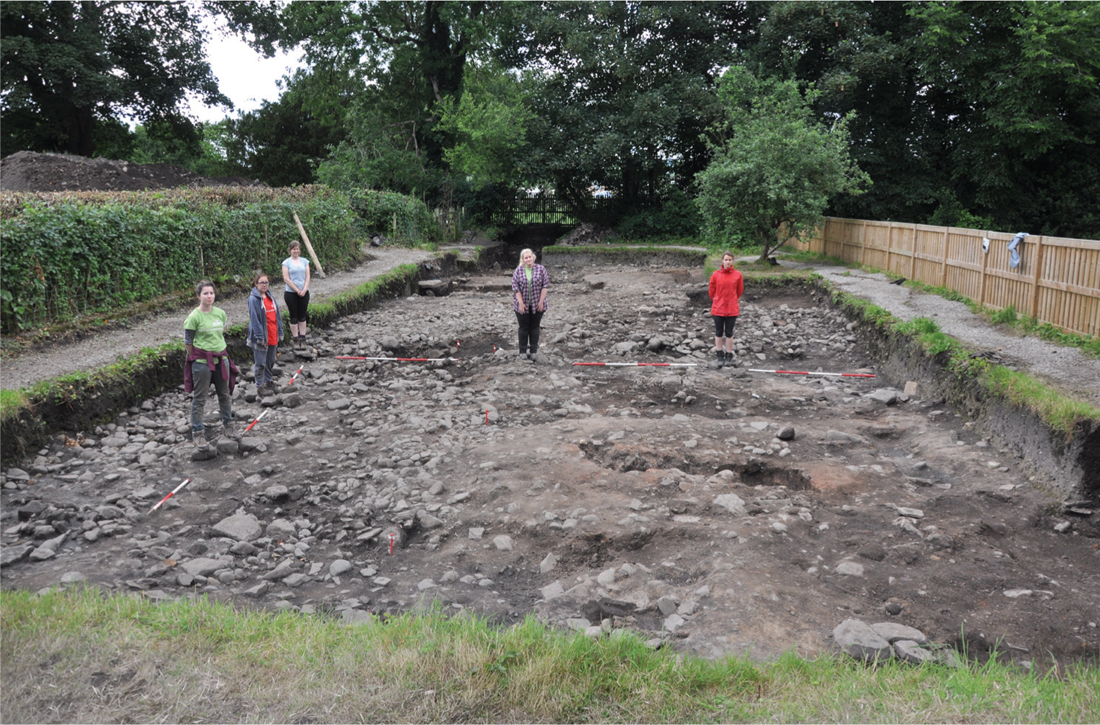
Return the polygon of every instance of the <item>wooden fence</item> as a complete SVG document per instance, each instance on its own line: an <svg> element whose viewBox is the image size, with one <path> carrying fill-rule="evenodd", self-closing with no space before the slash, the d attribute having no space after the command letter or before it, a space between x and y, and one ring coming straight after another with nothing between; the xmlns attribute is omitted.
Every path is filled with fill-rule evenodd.
<svg viewBox="0 0 1100 725"><path fill-rule="evenodd" d="M867 221L829 217L813 239L793 245L797 248L880 269L933 286L945 287L993 309L1014 308L1018 313L1058 327L1068 332L1090 336L1100 336L1100 241L1059 238L1034 235L1026 237L1018 247L1022 261L1012 269L1007 246L1015 234L915 224ZM989 239L988 252L983 252L983 239Z"/></svg>
<svg viewBox="0 0 1100 725"><path fill-rule="evenodd" d="M613 198L591 198L585 200L585 207L580 209L567 201L548 194L541 194L534 196L520 194L495 209L491 216L492 223L512 225L536 223L554 223L568 225L577 225L590 218L595 218L616 208L617 200Z"/></svg>

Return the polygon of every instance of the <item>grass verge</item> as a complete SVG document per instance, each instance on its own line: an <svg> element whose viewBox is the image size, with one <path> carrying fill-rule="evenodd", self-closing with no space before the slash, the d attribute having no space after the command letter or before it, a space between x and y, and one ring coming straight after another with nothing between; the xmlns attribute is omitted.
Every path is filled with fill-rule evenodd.
<svg viewBox="0 0 1100 725"><path fill-rule="evenodd" d="M437 722L794 722L1097 722L1100 717L1100 667L1079 663L1026 671L993 658L984 665L911 667L892 662L871 668L844 657L801 658L791 653L771 663L756 663L745 657L708 661L649 646L630 633L596 639L560 633L530 619L509 628L496 628L475 617L414 614L347 627L326 618L292 613L240 612L202 598L157 604L135 595L104 595L94 588L36 595L23 591L0 592L4 694L0 710L4 721Z"/></svg>
<svg viewBox="0 0 1100 725"><path fill-rule="evenodd" d="M962 343L941 331L933 320L926 318L916 318L906 322L900 321L884 309L850 294L834 291L834 301L868 322L913 339L931 356L947 355L947 369L959 378L974 382L991 395L1008 399L1014 405L1031 411L1050 428L1068 437L1072 436L1081 422L1088 420L1100 422L1100 408L1068 396L1026 373L1012 370L1000 365L993 364L968 350Z"/></svg>

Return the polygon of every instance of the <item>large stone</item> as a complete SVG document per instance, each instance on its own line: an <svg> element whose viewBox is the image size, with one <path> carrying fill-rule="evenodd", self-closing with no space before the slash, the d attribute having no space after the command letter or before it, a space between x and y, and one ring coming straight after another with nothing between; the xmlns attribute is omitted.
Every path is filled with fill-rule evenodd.
<svg viewBox="0 0 1100 725"><path fill-rule="evenodd" d="M281 561L274 569L262 575L262 579L270 581L278 580L287 576L297 568L297 561L291 558L286 558Z"/></svg>
<svg viewBox="0 0 1100 725"><path fill-rule="evenodd" d="M550 601L564 595L565 591L563 585L558 581L556 581L551 584L542 587L541 592L543 599L547 601Z"/></svg>
<svg viewBox="0 0 1100 725"><path fill-rule="evenodd" d="M213 526L212 530L216 533L236 540L249 542L258 539L263 534L263 530L258 520L252 514L236 514L222 520Z"/></svg>
<svg viewBox="0 0 1100 725"><path fill-rule="evenodd" d="M935 660L935 655L928 649L917 642L910 640L899 640L893 643L893 648L897 657L903 661L914 664L921 664Z"/></svg>
<svg viewBox="0 0 1100 725"><path fill-rule="evenodd" d="M862 577L864 573L864 566L858 563L850 560L844 560L837 564L835 570L837 574L848 576Z"/></svg>
<svg viewBox="0 0 1100 725"><path fill-rule="evenodd" d="M900 640L910 640L918 644L924 645L928 644L928 639L920 630L904 625L891 622L879 622L871 625L875 632L892 644Z"/></svg>
<svg viewBox="0 0 1100 725"><path fill-rule="evenodd" d="M893 651L888 641L882 637L870 626L864 622L858 620L848 619L843 622L833 630L833 636L841 650L854 658L870 662L893 658Z"/></svg>
<svg viewBox="0 0 1100 725"><path fill-rule="evenodd" d="M742 516L746 514L745 502L738 495L731 493L726 493L716 497L714 501L714 505L724 508L730 513L738 516Z"/></svg>
<svg viewBox="0 0 1100 725"><path fill-rule="evenodd" d="M4 567L18 562L29 556L35 547L31 545L11 545L3 547L0 551L0 567Z"/></svg>
<svg viewBox="0 0 1100 725"><path fill-rule="evenodd" d="M266 530L266 535L271 538L277 540L281 540L295 536L296 532L294 525L285 519L280 518L274 520L267 525Z"/></svg>
<svg viewBox="0 0 1100 725"><path fill-rule="evenodd" d="M208 576L212 574L217 570L225 568L225 562L214 559L201 557L189 560L181 564L181 568L186 572L192 576Z"/></svg>
<svg viewBox="0 0 1100 725"><path fill-rule="evenodd" d="M513 551L513 543L511 537L505 535L501 535L494 537L493 542L494 546L499 550L504 551Z"/></svg>
<svg viewBox="0 0 1100 725"><path fill-rule="evenodd" d="M354 566L350 562L344 559L337 559L330 564L329 569L329 574L335 577L339 576L351 570Z"/></svg>

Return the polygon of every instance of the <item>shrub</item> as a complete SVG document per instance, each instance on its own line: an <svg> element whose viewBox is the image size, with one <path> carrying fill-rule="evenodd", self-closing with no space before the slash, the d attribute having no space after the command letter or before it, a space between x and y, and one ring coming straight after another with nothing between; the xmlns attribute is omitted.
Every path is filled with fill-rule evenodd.
<svg viewBox="0 0 1100 725"><path fill-rule="evenodd" d="M144 192L16 193L0 194L0 236L5 250L0 263L2 325L7 331L67 320L81 314L114 310L168 293L187 291L201 277L223 282L246 279L255 269L276 273L289 242L299 237L293 214L298 214L325 265L343 265L357 257L359 246L347 197L323 186L278 189L228 187Z"/></svg>
<svg viewBox="0 0 1100 725"><path fill-rule="evenodd" d="M425 203L415 198L394 192L359 189L348 193L351 205L364 231L369 234L381 234L401 240L413 242L438 242L442 236L440 225Z"/></svg>

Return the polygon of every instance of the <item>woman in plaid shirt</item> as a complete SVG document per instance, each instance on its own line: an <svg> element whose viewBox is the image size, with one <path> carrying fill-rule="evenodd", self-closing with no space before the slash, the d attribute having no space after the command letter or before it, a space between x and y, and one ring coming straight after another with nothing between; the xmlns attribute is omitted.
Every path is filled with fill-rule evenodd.
<svg viewBox="0 0 1100 725"><path fill-rule="evenodd" d="M538 349L541 320L547 308L546 300L549 283L549 278L545 268L535 262L535 253L530 249L523 249L520 255L520 263L515 270L512 277L513 300L512 305L519 325L518 338L519 353L529 360L534 360Z"/></svg>

